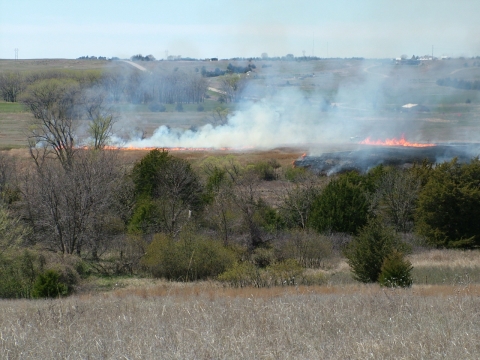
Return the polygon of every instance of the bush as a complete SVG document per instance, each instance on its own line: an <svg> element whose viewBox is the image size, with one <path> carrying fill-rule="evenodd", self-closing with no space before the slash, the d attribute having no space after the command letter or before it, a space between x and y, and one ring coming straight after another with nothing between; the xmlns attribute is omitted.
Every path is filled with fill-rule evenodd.
<svg viewBox="0 0 480 360"><path fill-rule="evenodd" d="M182 112L184 111L183 104L181 103L177 103L175 107L175 110L178 112Z"/></svg>
<svg viewBox="0 0 480 360"><path fill-rule="evenodd" d="M57 270L50 269L41 274L39 274L33 286L32 293L33 298L53 298L68 295L69 291L67 284L63 283L60 279L60 274Z"/></svg>
<svg viewBox="0 0 480 360"><path fill-rule="evenodd" d="M38 255L26 250L20 255L0 254L0 298L31 298L32 287L38 272Z"/></svg>
<svg viewBox="0 0 480 360"><path fill-rule="evenodd" d="M149 105L149 110L153 112L165 112L166 110L166 109L165 105L158 103L153 103Z"/></svg>
<svg viewBox="0 0 480 360"><path fill-rule="evenodd" d="M272 278L274 285L298 285L299 280L303 274L304 271L301 265L294 259L288 259L283 261L275 263L268 267L267 271Z"/></svg>
<svg viewBox="0 0 480 360"><path fill-rule="evenodd" d="M480 246L480 224L478 220L480 216L480 159L474 159L468 164L460 164L455 160L438 165L430 174L429 179L420 193L415 216L417 232L425 237L430 244L438 247L457 248L470 248Z"/></svg>
<svg viewBox="0 0 480 360"><path fill-rule="evenodd" d="M275 255L273 249L260 247L254 250L251 256L251 260L255 266L262 268L265 268L270 265L275 261Z"/></svg>
<svg viewBox="0 0 480 360"><path fill-rule="evenodd" d="M304 268L311 268L320 267L321 262L332 255L333 248L330 239L315 232L297 231L288 232L286 239L279 241L276 247L278 257L282 259L292 258L297 260Z"/></svg>
<svg viewBox="0 0 480 360"><path fill-rule="evenodd" d="M413 268L411 262L404 258L403 253L395 251L386 257L384 261L382 266L380 275L378 280L381 286L392 287L410 287L412 284L412 280L411 271Z"/></svg>
<svg viewBox="0 0 480 360"><path fill-rule="evenodd" d="M216 277L230 267L231 267L235 260L235 256L234 252L224 246L221 242L200 236L196 236L190 234L181 234L180 240L175 240L163 234L156 234L152 243L148 246L145 257L142 260L143 265L147 267L155 277L162 277L170 280L189 281Z"/></svg>
<svg viewBox="0 0 480 360"><path fill-rule="evenodd" d="M254 265L248 262L235 262L232 267L231 267L223 273L219 275L217 279L220 281L229 283L232 287L243 287L251 285L258 277L258 271Z"/></svg>
<svg viewBox="0 0 480 360"><path fill-rule="evenodd" d="M294 182L298 180L299 179L303 179L306 175L307 171L305 168L299 167L290 167L288 168L287 168L284 175L286 180L289 181Z"/></svg>
<svg viewBox="0 0 480 360"><path fill-rule="evenodd" d="M366 191L360 177L353 173L341 176L337 179L330 182L312 204L311 211L311 215L309 225L319 232L341 232L351 234L356 234L360 228L366 224L368 218L370 205Z"/></svg>
<svg viewBox="0 0 480 360"><path fill-rule="evenodd" d="M303 285L309 286L316 285L325 285L327 282L327 277L321 272L315 272L313 273L304 273L301 278L299 282Z"/></svg>
<svg viewBox="0 0 480 360"><path fill-rule="evenodd" d="M270 181L278 179L278 174L277 176L276 170L282 166L274 159L271 160L259 162L254 165L254 172L258 175L261 180Z"/></svg>
<svg viewBox="0 0 480 360"><path fill-rule="evenodd" d="M197 111L199 112L203 112L204 110L204 106L200 104L197 106Z"/></svg>
<svg viewBox="0 0 480 360"><path fill-rule="evenodd" d="M409 251L409 247L405 244L401 242L399 238L391 228L384 227L379 221L371 220L349 244L344 251L348 263L355 279L364 283L377 282L382 271L382 266L386 258L396 251L403 252Z"/></svg>
<svg viewBox="0 0 480 360"><path fill-rule="evenodd" d="M67 256L50 252L37 252L28 250L18 253L18 251L11 251L0 254L0 298L29 298L34 297L39 293L38 297L50 297L39 289L52 281L51 275L46 272L54 272L58 278L59 288L61 291L61 295L66 295L72 292L79 279L79 271L85 276L89 273L85 263L75 256ZM50 291L53 297L58 296Z"/></svg>

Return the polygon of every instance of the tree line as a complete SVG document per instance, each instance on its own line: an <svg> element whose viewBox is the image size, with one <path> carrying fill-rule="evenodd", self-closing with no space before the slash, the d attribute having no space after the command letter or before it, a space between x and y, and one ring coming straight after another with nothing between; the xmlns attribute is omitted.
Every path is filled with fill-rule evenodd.
<svg viewBox="0 0 480 360"><path fill-rule="evenodd" d="M207 84L200 74L175 71L168 73L157 71L150 73L128 68L99 71L50 71L26 73L14 72L5 72L0 74L0 93L4 101L11 102L18 102L20 94L24 93L30 87L42 81L59 81L77 86L83 90L93 92L102 93L105 99L114 103L124 102L136 104L146 104L154 102L170 104L175 103L199 103L204 101L207 89Z"/></svg>
<svg viewBox="0 0 480 360"><path fill-rule="evenodd" d="M437 85L442 86L454 87L454 88L466 90L480 90L480 81L478 80L473 80L471 81L462 79L452 78L451 78L447 77L449 78L438 79L436 82Z"/></svg>

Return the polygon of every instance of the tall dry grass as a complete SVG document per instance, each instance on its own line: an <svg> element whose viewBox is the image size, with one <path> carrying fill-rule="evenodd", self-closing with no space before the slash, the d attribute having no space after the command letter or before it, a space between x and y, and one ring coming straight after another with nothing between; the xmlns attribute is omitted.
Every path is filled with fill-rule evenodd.
<svg viewBox="0 0 480 360"><path fill-rule="evenodd" d="M375 285L355 285L340 287L308 287L281 289L231 289L208 283L184 285L159 283L141 288L123 289L104 294L77 296L65 299L42 301L0 301L0 358L11 359L235 359L431 359L480 359L480 288L472 285L466 287L442 286L416 287L406 290L384 290Z"/></svg>

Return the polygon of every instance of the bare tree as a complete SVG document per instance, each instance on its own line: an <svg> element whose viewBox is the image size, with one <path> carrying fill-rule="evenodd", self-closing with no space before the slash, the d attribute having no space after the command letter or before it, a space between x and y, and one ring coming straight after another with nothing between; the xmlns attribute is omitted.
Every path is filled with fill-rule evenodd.
<svg viewBox="0 0 480 360"><path fill-rule="evenodd" d="M56 161L48 160L25 176L22 188L24 203L24 216L28 221L33 229L33 240L50 249L69 254L75 253L81 255L86 251L90 251L95 256L99 249L108 245L100 242L106 241L114 234L124 230L120 216L115 210L114 204L118 202L118 193L122 190L123 173L115 153L111 151L90 151L84 150L78 152L72 166L65 168Z"/></svg>
<svg viewBox="0 0 480 360"><path fill-rule="evenodd" d="M227 102L237 102L240 98L242 92L246 86L246 82L245 78L237 74L231 75L225 75L222 80L221 85L221 90L224 92Z"/></svg>
<svg viewBox="0 0 480 360"><path fill-rule="evenodd" d="M48 157L52 154L58 159L65 168L72 166L75 150L77 121L80 116L78 106L78 97L80 90L77 84L72 81L62 81L54 79L55 80L42 80L30 86L21 100L33 114L35 119L30 128L28 139L30 153L38 167Z"/></svg>
<svg viewBox="0 0 480 360"><path fill-rule="evenodd" d="M297 180L293 187L285 187L283 194L283 198L279 205L280 210L289 227L300 227L303 231L307 229L312 204L320 193L321 189L319 178L313 174L307 172L303 177Z"/></svg>
<svg viewBox="0 0 480 360"><path fill-rule="evenodd" d="M94 149L103 149L107 144L112 134L112 130L115 123L115 120L113 108L107 103L107 94L97 87L85 91L82 97L82 104L86 117L89 121L89 125L88 132L92 139Z"/></svg>
<svg viewBox="0 0 480 360"><path fill-rule="evenodd" d="M18 194L17 181L17 172L15 158L9 155L5 150L0 153L0 201L2 201L7 205L16 200Z"/></svg>
<svg viewBox="0 0 480 360"><path fill-rule="evenodd" d="M229 178L226 170L212 164L205 164L204 169L208 176L206 188L210 200L205 212L205 221L211 228L215 230L226 246L230 241L231 236L239 229L241 222L241 216L235 204L235 194L233 190L233 181Z"/></svg>
<svg viewBox="0 0 480 360"><path fill-rule="evenodd" d="M105 90L109 94L110 100L117 103L122 100L125 94L126 84L125 71L117 71L109 70L111 71L106 71L102 73L101 85Z"/></svg>
<svg viewBox="0 0 480 360"><path fill-rule="evenodd" d="M269 239L265 238L265 234L259 222L258 213L259 206L262 202L261 200L259 187L260 181L257 175L252 171L248 171L235 179L234 185L235 197L235 204L242 215L244 227L248 234L248 246L250 250L260 247L266 244Z"/></svg>
<svg viewBox="0 0 480 360"><path fill-rule="evenodd" d="M219 126L227 124L229 116L229 110L228 108L220 107L216 107L212 112L210 117L214 126Z"/></svg>
<svg viewBox="0 0 480 360"><path fill-rule="evenodd" d="M420 188L420 180L411 172L404 170L398 170L394 169L387 172L381 179L376 192L374 193L372 205L375 213L385 221L393 225L397 231L405 232L410 230L413 226L413 217Z"/></svg>

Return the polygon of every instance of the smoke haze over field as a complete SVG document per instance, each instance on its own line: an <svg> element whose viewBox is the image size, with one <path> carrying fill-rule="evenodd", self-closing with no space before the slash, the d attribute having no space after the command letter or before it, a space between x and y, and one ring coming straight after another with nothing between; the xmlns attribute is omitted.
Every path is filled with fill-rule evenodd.
<svg viewBox="0 0 480 360"><path fill-rule="evenodd" d="M322 137L322 129L323 125L321 119L317 118L313 110L297 91L287 90L281 92L272 99L264 99L256 103L251 103L240 105L238 110L230 117L227 124L216 126L208 124L194 131L170 128L166 126L158 127L150 138L128 142L125 146L142 147L182 147L235 148L239 149L247 147L264 148L270 148L282 145L296 145L316 141Z"/></svg>
<svg viewBox="0 0 480 360"><path fill-rule="evenodd" d="M461 69L457 76L470 76L478 71L475 67L465 73L463 61L437 62L421 66L402 66L387 62L351 60L328 61L286 62L272 62L272 67L262 69L259 61L256 73L257 77L248 81L248 85L242 93L241 100L224 125L207 124L190 130L173 126L159 126L152 135L142 139L140 134L135 135L133 122L128 120L128 114L124 114L121 125L128 134L128 141L116 139L118 145L130 147L177 147L200 148L271 148L283 146L307 146L321 152L323 144L358 142L368 137L374 139L399 138L403 135L412 142L480 141L479 137L471 130L478 118L475 106L465 107L465 99L477 102L479 91L465 91L436 85L435 80ZM402 107L407 103L418 104L412 107Z"/></svg>

